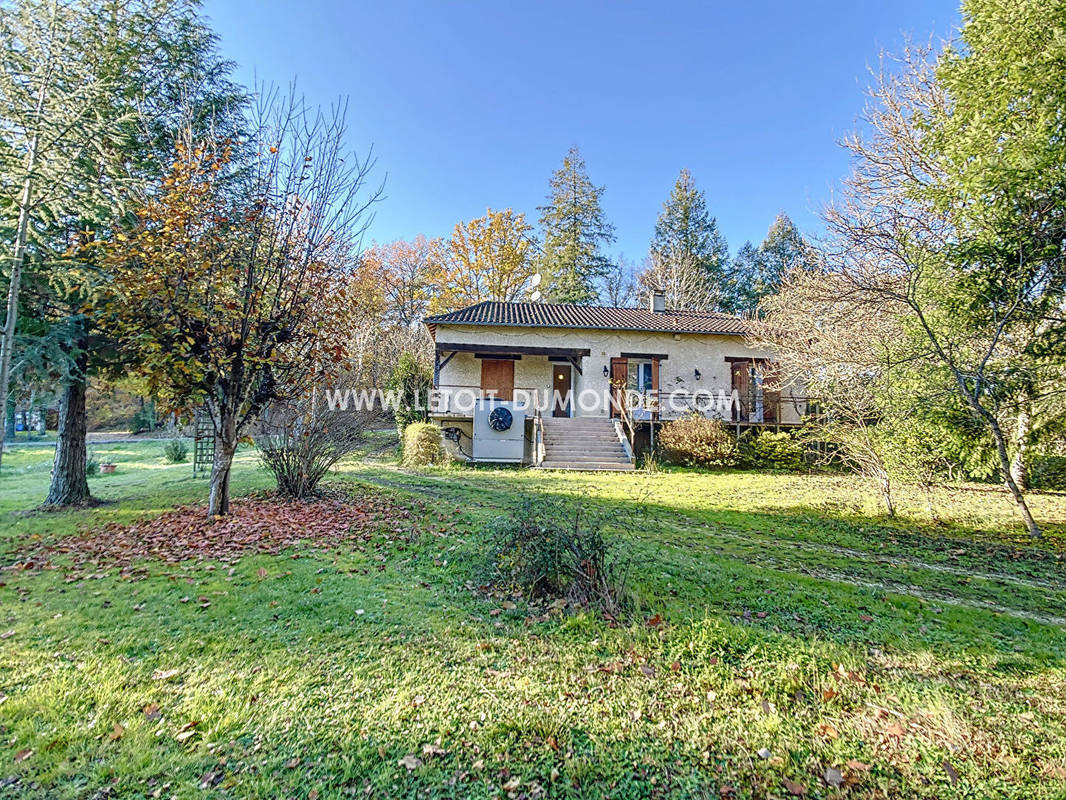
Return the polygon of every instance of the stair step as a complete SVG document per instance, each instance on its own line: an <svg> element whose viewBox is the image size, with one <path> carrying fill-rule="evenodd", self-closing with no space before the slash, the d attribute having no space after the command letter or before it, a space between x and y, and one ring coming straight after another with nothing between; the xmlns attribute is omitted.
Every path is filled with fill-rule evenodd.
<svg viewBox="0 0 1066 800"><path fill-rule="evenodd" d="M580 471L631 471L635 469L634 465L628 461L614 462L599 462L595 461L583 462L561 461L544 461L538 468L543 469L565 470Z"/></svg>

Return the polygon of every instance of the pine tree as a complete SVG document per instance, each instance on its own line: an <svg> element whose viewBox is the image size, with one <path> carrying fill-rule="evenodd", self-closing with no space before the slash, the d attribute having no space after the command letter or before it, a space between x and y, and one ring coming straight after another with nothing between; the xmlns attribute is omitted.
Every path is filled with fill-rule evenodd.
<svg viewBox="0 0 1066 800"><path fill-rule="evenodd" d="M702 310L714 309L722 306L729 262L728 244L718 228L716 219L709 214L704 193L697 189L689 171L683 168L657 220L649 254L648 266L640 279L641 287L665 292L668 307Z"/></svg>
<svg viewBox="0 0 1066 800"><path fill-rule="evenodd" d="M601 246L610 244L615 240L614 229L606 220L601 205L601 197L606 189L593 185L587 174L585 161L576 147L572 147L564 158L562 166L554 172L550 183L551 189L547 205L538 208L543 237L543 252L538 266L545 278L546 296L553 301L571 303L591 303L598 297L596 282L608 273L611 261L601 253Z"/></svg>
<svg viewBox="0 0 1066 800"><path fill-rule="evenodd" d="M756 250L749 241L742 247L732 264L726 309L736 312L755 312L761 298L776 292L786 274L791 270L811 265L813 260L810 246L790 218L783 212L776 217L763 242Z"/></svg>

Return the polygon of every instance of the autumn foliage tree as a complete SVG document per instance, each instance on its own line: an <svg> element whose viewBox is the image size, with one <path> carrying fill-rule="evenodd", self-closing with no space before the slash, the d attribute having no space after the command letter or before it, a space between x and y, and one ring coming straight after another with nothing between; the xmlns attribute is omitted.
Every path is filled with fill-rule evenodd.
<svg viewBox="0 0 1066 800"><path fill-rule="evenodd" d="M267 92L250 113L246 141L182 142L158 193L145 199L138 212L135 227L119 237L107 256L115 278L114 323L153 393L176 404L202 404L217 437L210 485L209 516L228 513L229 479L234 452L251 423L272 403L288 401L306 394L314 383L347 366L348 334L341 309L346 305L346 274L357 260L357 242L368 220L368 209L381 193L366 186L371 160L344 156L344 108L328 113L307 110L297 96Z"/></svg>
<svg viewBox="0 0 1066 800"><path fill-rule="evenodd" d="M511 302L518 300L535 270L532 261L532 226L526 223L524 215L509 209L500 211L488 209L485 216L457 224L444 254L429 278L433 288L430 310L445 311L488 300Z"/></svg>

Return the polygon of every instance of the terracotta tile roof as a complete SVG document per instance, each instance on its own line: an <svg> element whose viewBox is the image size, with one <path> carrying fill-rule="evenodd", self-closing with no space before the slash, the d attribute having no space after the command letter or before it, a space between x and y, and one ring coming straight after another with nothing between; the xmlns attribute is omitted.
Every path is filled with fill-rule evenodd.
<svg viewBox="0 0 1066 800"><path fill-rule="evenodd" d="M669 310L654 313L647 308L625 308L563 304L485 301L453 312L429 317L424 321L427 326L447 324L621 330L650 332L743 335L749 332L750 324L748 320L724 313Z"/></svg>

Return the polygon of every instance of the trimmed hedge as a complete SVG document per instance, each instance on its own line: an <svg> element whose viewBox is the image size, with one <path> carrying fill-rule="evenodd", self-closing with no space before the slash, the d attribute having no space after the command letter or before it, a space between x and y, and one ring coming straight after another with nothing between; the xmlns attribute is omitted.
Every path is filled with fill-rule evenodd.
<svg viewBox="0 0 1066 800"><path fill-rule="evenodd" d="M432 423L423 422L411 424L405 427L403 433L403 454L402 461L405 466L414 467L439 463L443 461L444 453L442 445L442 435L440 427Z"/></svg>

